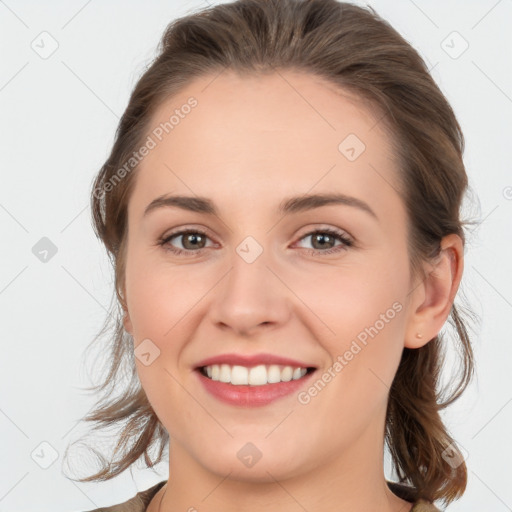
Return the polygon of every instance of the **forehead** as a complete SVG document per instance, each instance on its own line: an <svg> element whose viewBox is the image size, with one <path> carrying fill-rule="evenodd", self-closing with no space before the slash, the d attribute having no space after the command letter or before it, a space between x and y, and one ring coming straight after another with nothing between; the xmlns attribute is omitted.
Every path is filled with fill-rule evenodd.
<svg viewBox="0 0 512 512"><path fill-rule="evenodd" d="M348 91L340 89L319 76L297 71L282 70L264 75L239 75L231 71L199 77L178 94L164 102L153 116L148 133L155 145L139 165L132 209L140 210L155 197L164 193L185 192L189 195L212 196L246 205L278 202L282 197L297 193L338 191L362 197L376 205L396 195L396 189L389 184L395 181L396 165L389 135L383 123L381 114L371 109L367 102Z"/></svg>

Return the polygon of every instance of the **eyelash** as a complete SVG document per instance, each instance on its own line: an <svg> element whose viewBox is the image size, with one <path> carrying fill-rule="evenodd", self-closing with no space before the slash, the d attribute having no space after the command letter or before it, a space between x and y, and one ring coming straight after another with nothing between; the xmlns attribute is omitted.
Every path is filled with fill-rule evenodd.
<svg viewBox="0 0 512 512"><path fill-rule="evenodd" d="M300 238L300 240L319 233L322 234L327 234L342 242L342 244L326 250L310 249L305 249L309 255L330 254L339 252L353 246L353 241L346 236L343 232L330 228L312 230ZM191 257L194 257L189 253L195 253L194 256L199 254L206 248L201 248L196 251L181 249L173 247L169 244L170 240L180 235L189 234L197 234L206 237L208 237L207 233L199 229L186 229L173 233L166 237L159 239L158 244L177 256L187 254Z"/></svg>

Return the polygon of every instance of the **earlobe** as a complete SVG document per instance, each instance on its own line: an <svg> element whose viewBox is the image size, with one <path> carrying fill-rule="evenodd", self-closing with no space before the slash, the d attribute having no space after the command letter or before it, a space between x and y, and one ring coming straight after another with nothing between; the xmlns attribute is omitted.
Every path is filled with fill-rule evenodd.
<svg viewBox="0 0 512 512"><path fill-rule="evenodd" d="M441 242L441 250L435 260L428 264L432 266L428 271L423 281L416 289L411 302L411 316L407 327L404 346L408 348L421 348L438 334L445 323L451 311L454 299L461 280L463 269L463 241L457 234L451 234L444 237Z"/></svg>

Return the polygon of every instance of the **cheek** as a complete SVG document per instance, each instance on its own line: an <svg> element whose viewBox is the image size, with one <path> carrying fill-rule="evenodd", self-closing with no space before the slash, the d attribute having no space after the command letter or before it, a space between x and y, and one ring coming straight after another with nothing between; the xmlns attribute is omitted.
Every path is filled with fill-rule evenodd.
<svg viewBox="0 0 512 512"><path fill-rule="evenodd" d="M391 385L402 352L406 321L406 298L409 291L407 273L403 269L408 269L406 258L399 259L390 252L387 256L381 253L371 265L334 268L327 267L315 282L329 283L324 287L312 286L311 276L295 279L297 294L302 297L308 297L307 304L319 317L326 328L316 331L316 337L330 357L332 365L341 357L343 369L338 365L336 374L344 373L345 379L338 380L339 385L348 386L352 389L367 395L375 392L374 386ZM309 286L310 293L306 294Z"/></svg>
<svg viewBox="0 0 512 512"><path fill-rule="evenodd" d="M340 341L355 337L366 328L378 322L378 326L382 327L380 320L382 314L388 313L384 320L394 320L386 323L386 327L395 323L395 328L402 323L402 315L397 315L397 310L404 308L404 300L408 292L408 283L403 271L399 270L400 264L394 262L385 264L377 261L370 265L356 266L325 267L315 272L297 274L293 280L295 290L298 296L303 297L307 305L320 321L326 329L321 339L331 339L334 345ZM394 303L401 305L393 308Z"/></svg>
<svg viewBox="0 0 512 512"><path fill-rule="evenodd" d="M152 258L147 255L134 253L127 264L126 273L126 288L128 308L136 342L146 338L154 339L155 343L160 344L171 338L176 339L176 331L182 329L189 315L193 315L193 311L211 285L208 280L204 279L183 267L172 267L166 264L162 258Z"/></svg>

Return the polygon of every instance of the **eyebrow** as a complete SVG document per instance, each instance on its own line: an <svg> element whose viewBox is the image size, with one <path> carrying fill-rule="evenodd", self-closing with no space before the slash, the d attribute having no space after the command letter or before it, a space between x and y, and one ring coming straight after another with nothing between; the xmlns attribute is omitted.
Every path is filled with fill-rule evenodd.
<svg viewBox="0 0 512 512"><path fill-rule="evenodd" d="M282 201L278 207L277 212L281 214L293 213L306 211L328 205L336 204L354 207L369 214L377 220L379 219L376 214L367 203L357 198L343 194L337 193L332 193L328 194L314 194L290 197ZM145 216L152 211L165 207L174 207L193 212L210 215L218 216L219 213L213 202L208 198L196 196L170 195L164 195L156 198L146 207L143 215Z"/></svg>

